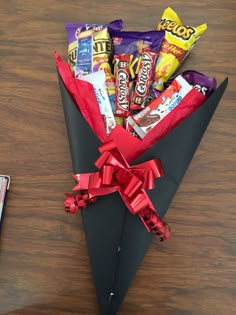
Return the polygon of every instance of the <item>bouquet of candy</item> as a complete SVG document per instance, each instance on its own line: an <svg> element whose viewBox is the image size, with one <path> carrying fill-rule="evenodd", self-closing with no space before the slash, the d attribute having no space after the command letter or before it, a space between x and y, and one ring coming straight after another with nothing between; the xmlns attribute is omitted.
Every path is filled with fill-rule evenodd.
<svg viewBox="0 0 236 315"><path fill-rule="evenodd" d="M144 255L152 239L152 235L158 235L162 241L169 237L170 231L169 225L162 220L164 216L210 120L227 86L227 78L216 90L216 80L196 71L187 71L176 75L176 71L206 29L206 24L196 27L183 25L178 16L171 8L166 8L157 29L146 32L122 31L123 23L120 19L107 24L66 24L69 45L68 52L68 63L63 62L59 55L55 53L64 111L70 145L74 175L76 185L72 194L66 194L65 209L73 213L81 209L91 260L101 314L115 314L121 303Z"/></svg>

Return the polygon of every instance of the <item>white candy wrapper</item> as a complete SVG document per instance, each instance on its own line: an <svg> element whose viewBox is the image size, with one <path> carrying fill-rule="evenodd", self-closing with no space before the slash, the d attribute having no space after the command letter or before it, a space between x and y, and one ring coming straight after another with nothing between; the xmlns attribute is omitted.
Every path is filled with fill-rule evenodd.
<svg viewBox="0 0 236 315"><path fill-rule="evenodd" d="M96 96L100 111L102 115L105 126L106 132L108 135L116 125L116 123L109 98L108 96L106 84L106 76L104 70L99 70L101 71L94 72L87 75L82 76L78 79L91 83L93 85L94 91Z"/></svg>
<svg viewBox="0 0 236 315"><path fill-rule="evenodd" d="M158 124L163 119L177 106L179 105L182 100L193 88L181 75L178 75L169 87L161 93L159 97L158 97L144 109L140 112L132 117L131 116L127 118L127 124L131 126L139 136L140 138L144 138L146 134Z"/></svg>

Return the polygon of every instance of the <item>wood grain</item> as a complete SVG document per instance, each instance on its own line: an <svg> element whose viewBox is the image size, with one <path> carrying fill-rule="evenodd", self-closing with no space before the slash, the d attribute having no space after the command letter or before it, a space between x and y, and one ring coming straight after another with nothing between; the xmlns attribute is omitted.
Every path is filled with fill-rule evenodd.
<svg viewBox="0 0 236 315"><path fill-rule="evenodd" d="M70 190L73 183L71 176L72 169L53 55L54 49L66 58L67 43L64 22L105 22L122 17L127 29L148 30L155 27L164 9L164 4L147 0L116 1L52 0L0 0L0 38L1 42L0 85L0 172L12 175L12 182L0 244L0 314L25 315L45 315L98 314L98 310L85 237L80 215L72 216L63 212L63 193ZM236 69L235 53L236 47L236 6L234 0L216 0L190 1L176 0L173 5L186 24L195 25L208 22L208 29L184 64L184 69L195 69L216 77L219 83L229 75L229 86L219 106L172 204L166 218L173 230L171 239L160 246L156 239L149 250L132 284L118 315L155 315L232 315L236 314L236 243L236 217L235 213L236 195L235 151L236 115L235 103Z"/></svg>

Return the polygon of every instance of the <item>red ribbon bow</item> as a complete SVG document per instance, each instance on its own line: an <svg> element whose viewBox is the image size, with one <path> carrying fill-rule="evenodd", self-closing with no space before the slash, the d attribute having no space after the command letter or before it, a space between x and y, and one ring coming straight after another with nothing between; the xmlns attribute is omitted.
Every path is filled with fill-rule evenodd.
<svg viewBox="0 0 236 315"><path fill-rule="evenodd" d="M154 179L163 176L164 174L161 163L159 159L155 159L139 164L132 166L129 165L117 147L114 141L108 141L100 146L99 149L101 155L94 164L100 171L98 172L72 175L79 183L72 189L78 191L83 191L83 193L77 193L76 195L66 194L67 198L65 202L65 210L73 213L82 208L86 208L87 203L95 202L97 196L105 195L117 191L119 192L129 211L133 214L138 214L148 231L160 236L160 240L162 241L168 238L170 234L170 230L167 224L160 219L152 203L145 190L154 188Z"/></svg>

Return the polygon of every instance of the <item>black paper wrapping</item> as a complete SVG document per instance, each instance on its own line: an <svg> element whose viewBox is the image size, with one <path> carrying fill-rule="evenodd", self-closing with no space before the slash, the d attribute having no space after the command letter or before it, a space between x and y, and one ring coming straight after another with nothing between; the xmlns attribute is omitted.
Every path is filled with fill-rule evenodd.
<svg viewBox="0 0 236 315"><path fill-rule="evenodd" d="M126 208L118 192L109 195L100 197L95 204L90 204L86 209L81 211L88 245L96 290L101 315L115 315L125 296L131 282L153 238L153 234L147 232L139 217L131 214ZM156 188L147 192L157 210L160 217L164 217L183 177L189 165L212 116L223 95L228 83L228 79L227 78L200 108L185 120L151 148L135 160L134 164L143 162L153 158L160 158L164 167L165 176L156 180ZM59 82L71 154L74 173L83 173L97 171L94 163L99 155L98 147L101 143L83 117L65 87L59 75Z"/></svg>

